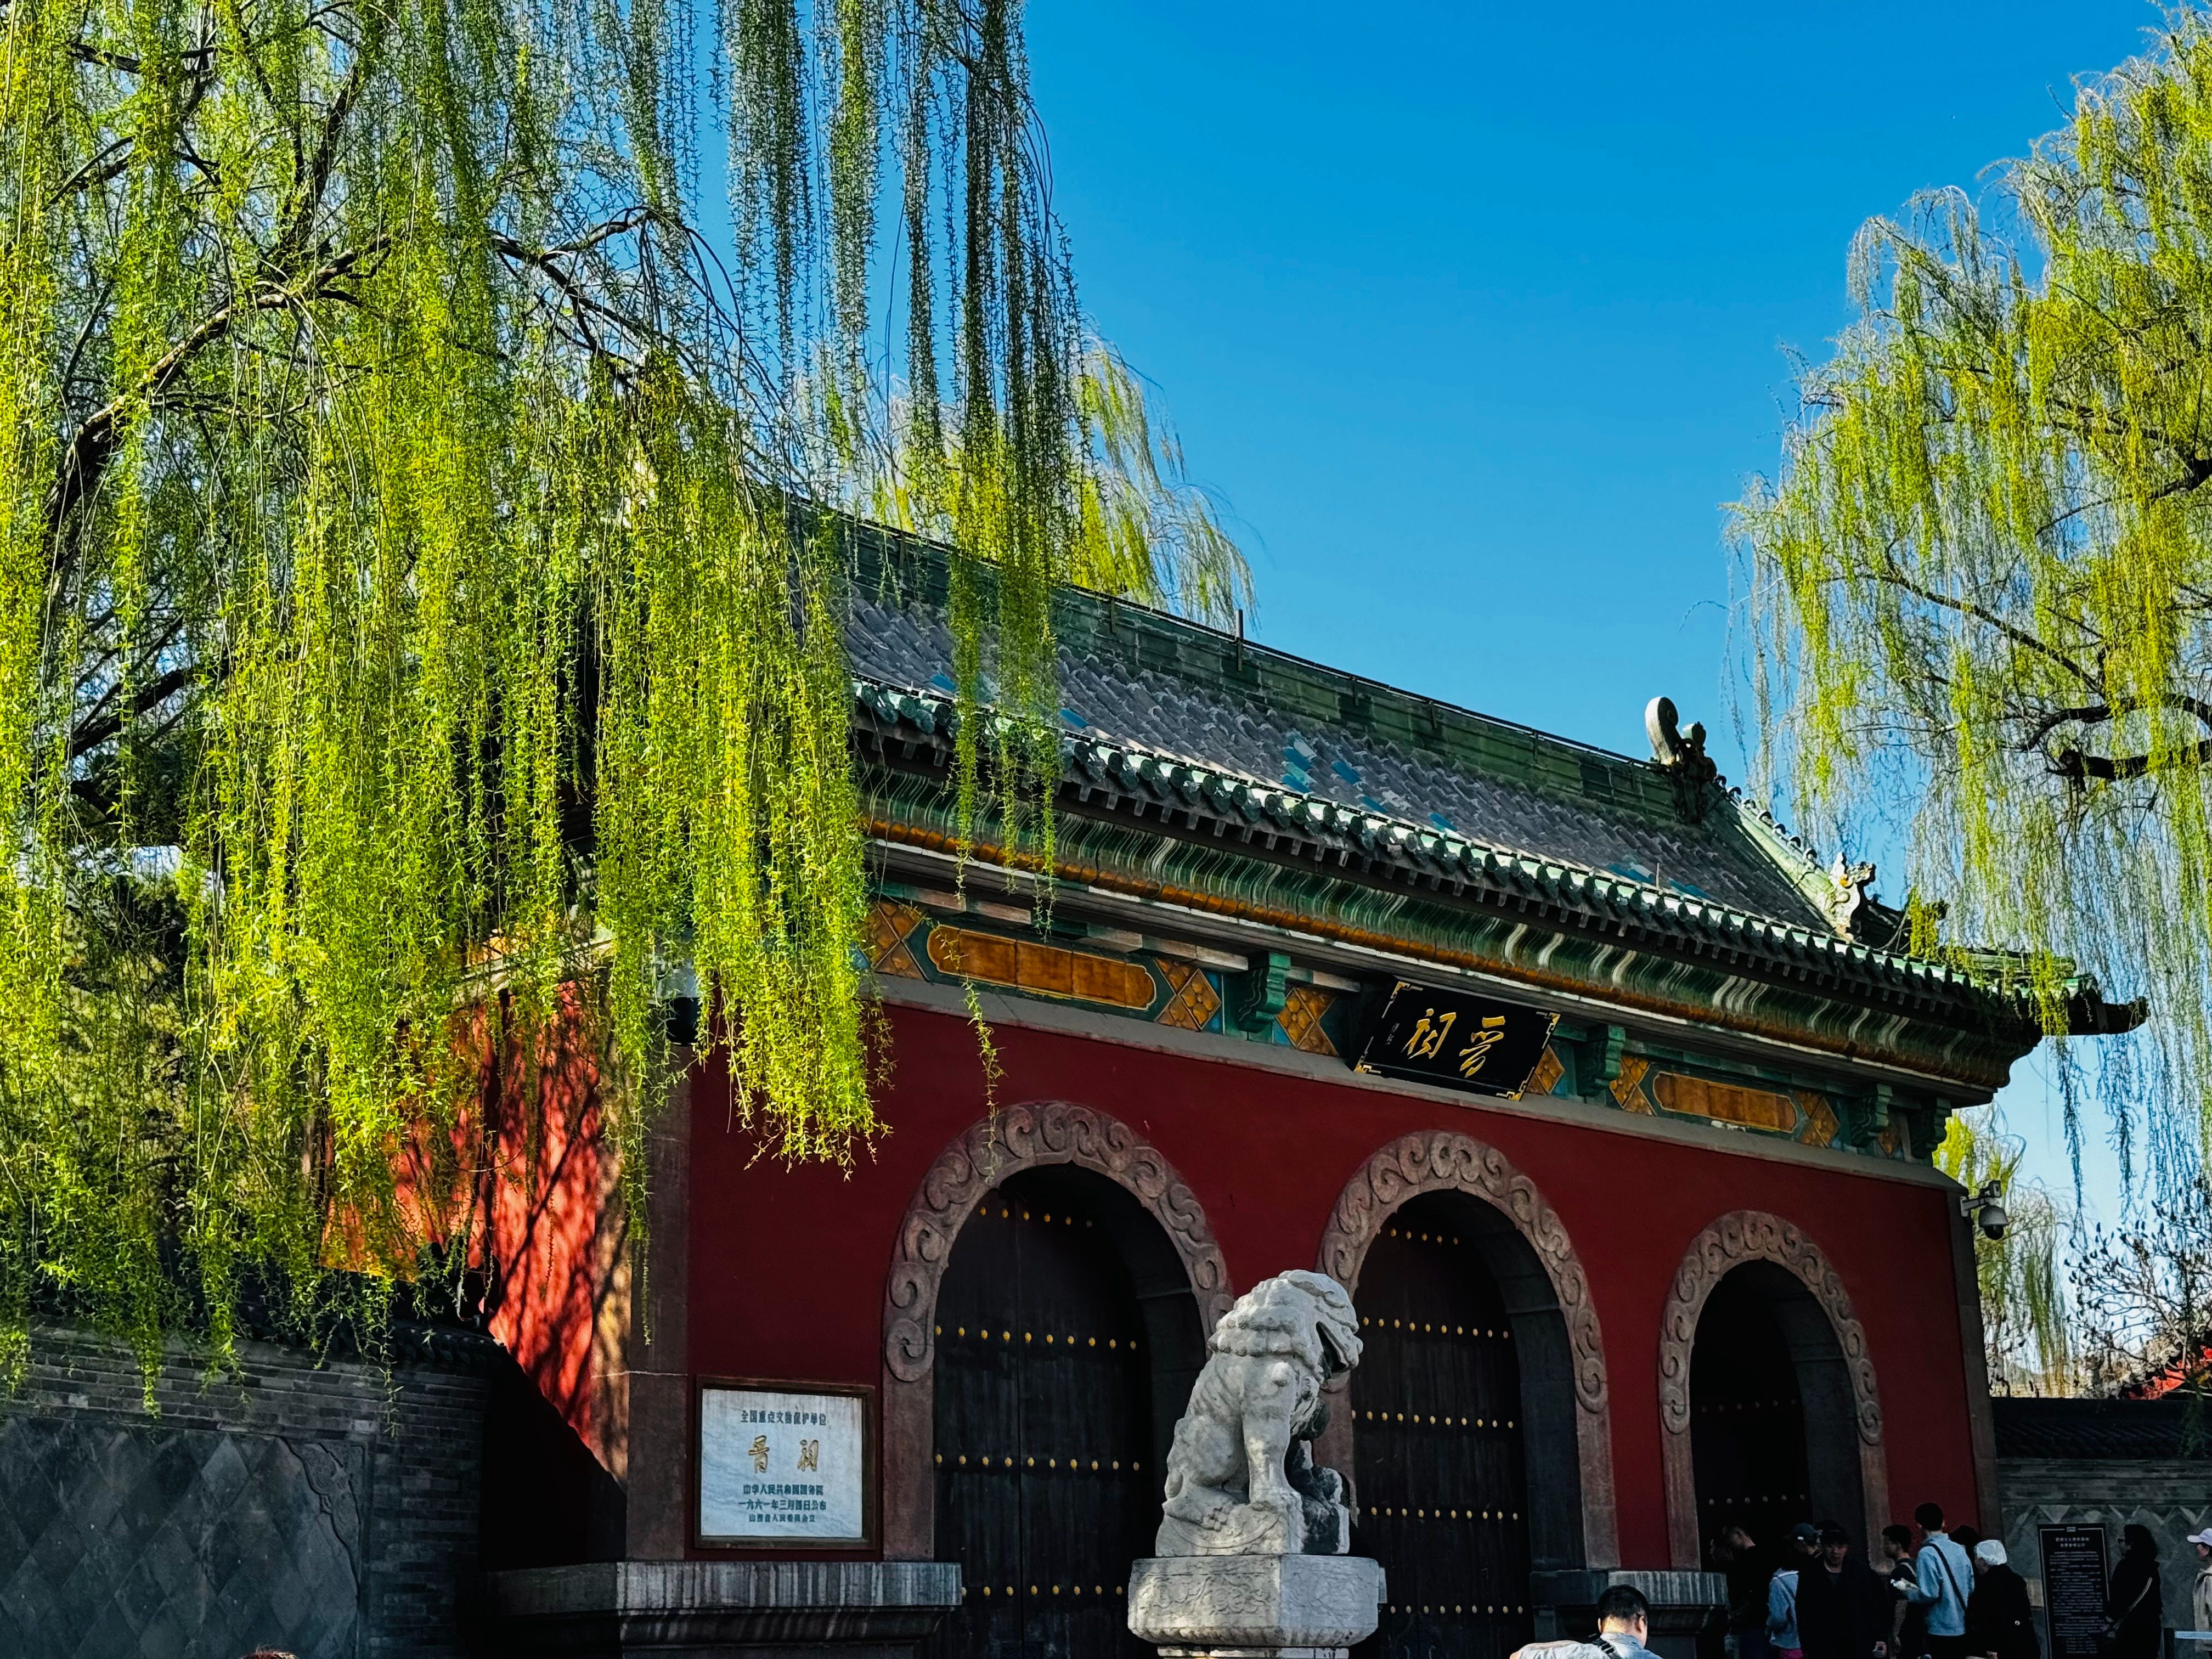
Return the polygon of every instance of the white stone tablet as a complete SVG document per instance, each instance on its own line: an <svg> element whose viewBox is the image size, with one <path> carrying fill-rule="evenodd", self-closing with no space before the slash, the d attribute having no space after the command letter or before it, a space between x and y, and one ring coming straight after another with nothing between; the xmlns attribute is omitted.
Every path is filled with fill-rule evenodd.
<svg viewBox="0 0 2212 1659"><path fill-rule="evenodd" d="M872 1543L870 1391L805 1392L708 1382L700 1389L697 1534L701 1542L808 1547L867 1547Z"/></svg>

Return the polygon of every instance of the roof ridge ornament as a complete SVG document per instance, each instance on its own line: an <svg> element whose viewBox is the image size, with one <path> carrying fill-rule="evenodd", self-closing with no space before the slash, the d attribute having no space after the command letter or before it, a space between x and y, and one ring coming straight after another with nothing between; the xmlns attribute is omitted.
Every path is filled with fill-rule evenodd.
<svg viewBox="0 0 2212 1659"><path fill-rule="evenodd" d="M1829 906L1840 931L1854 938L1865 937L1865 913L1875 902L1871 890L1878 872L1874 862L1850 862L1839 851L1829 872L1836 890Z"/></svg>
<svg viewBox="0 0 2212 1659"><path fill-rule="evenodd" d="M1677 708L1669 697L1662 696L1653 698L1646 708L1645 723L1653 753L1653 763L1673 783L1677 814L1686 823L1701 823L1709 803L1709 787L1719 780L1717 764L1705 754L1705 728L1697 721L1680 730Z"/></svg>

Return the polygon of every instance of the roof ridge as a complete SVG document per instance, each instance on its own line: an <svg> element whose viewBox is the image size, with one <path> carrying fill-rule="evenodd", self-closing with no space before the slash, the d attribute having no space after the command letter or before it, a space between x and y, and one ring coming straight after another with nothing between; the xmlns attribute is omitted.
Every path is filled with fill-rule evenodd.
<svg viewBox="0 0 2212 1659"><path fill-rule="evenodd" d="M1589 906L1626 900L1644 910L1705 933L1753 933L1836 959L1852 960L1891 975L1987 992L1990 988L1949 966L1707 897L1698 897L1567 859L1508 847L1374 809L1348 806L1283 783L1254 779L1214 763L1196 761L1133 740L1058 733L1062 756L1097 778L1132 770L1146 787L1249 816L1235 793L1248 792L1256 811L1287 828L1305 828L1340 835L1370 848L1379 841L1398 857L1487 873L1532 877ZM856 675L851 682L856 701L873 716L890 724L905 721L933 736L950 732L957 713L956 699L936 691ZM1156 777L1145 775L1146 761L1169 763ZM1212 789L1217 781L1232 784L1223 800ZM1116 756L1138 757L1133 768L1116 767ZM1012 725L1011 718L994 712L994 724ZM1185 781L1170 775L1177 768L1194 775Z"/></svg>
<svg viewBox="0 0 2212 1659"><path fill-rule="evenodd" d="M1650 759L1608 748L1325 663L1152 605L1066 581L1054 583L1054 599L1087 608L1101 617L1129 617L1169 631L1188 634L1224 648L1260 657L1355 690L1383 693L1412 706L1477 723L1519 738L1534 739L1579 757L1644 769ZM871 520L855 519L854 525L880 538L892 553L948 566L958 550L944 543Z"/></svg>
<svg viewBox="0 0 2212 1659"><path fill-rule="evenodd" d="M1580 814L1613 836L1679 836L1701 848L1677 890L1718 892L1711 902L1857 939L1866 932L1850 920L1865 903L1844 904L1815 843L1790 830L1771 806L1707 767L1707 777L1692 781L1655 753L1640 758L1315 661L1155 605L1062 582L1054 588L1054 632L1064 653L1095 664L1127 659L1115 672L1133 689L1162 674L1194 693L1233 705L1255 702L1297 743L1299 732L1335 731L1414 771L1437 767L1454 778L1518 792ZM889 527L850 519L848 571L861 605L925 612L945 605L957 549ZM1656 883L1675 864L1646 847L1613 862L1571 839L1557 851L1637 882ZM1293 788L1306 783L1302 765L1281 771L1232 747L1228 752L1181 756L1189 763ZM851 672L920 683L927 667L854 657ZM1419 816L1388 790L1362 803L1395 820ZM1183 748L1171 731L1146 731L1148 750L1172 754ZM1532 823L1514 827L1541 847L1556 844ZM928 683L949 693L955 690L942 672ZM1458 810L1431 818L1449 830ZM975 574L988 585L996 574L987 563ZM1724 799L1734 812L1711 811Z"/></svg>

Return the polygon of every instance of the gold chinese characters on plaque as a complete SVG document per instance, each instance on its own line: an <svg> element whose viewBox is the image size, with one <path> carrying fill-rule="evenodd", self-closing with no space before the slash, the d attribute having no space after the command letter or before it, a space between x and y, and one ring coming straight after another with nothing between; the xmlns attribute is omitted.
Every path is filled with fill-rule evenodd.
<svg viewBox="0 0 2212 1659"><path fill-rule="evenodd" d="M1354 1065L1357 1070L1474 1092L1518 1097L1546 1051L1557 1016L1544 1011L1464 993L1400 981L1376 1020Z"/></svg>

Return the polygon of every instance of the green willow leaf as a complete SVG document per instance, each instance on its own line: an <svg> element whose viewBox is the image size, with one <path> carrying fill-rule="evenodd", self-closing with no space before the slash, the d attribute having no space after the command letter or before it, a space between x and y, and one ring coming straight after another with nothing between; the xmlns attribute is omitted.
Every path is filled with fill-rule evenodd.
<svg viewBox="0 0 2212 1659"><path fill-rule="evenodd" d="M2047 1031L2063 1036L2087 981L2147 998L2152 1021L2144 1038L2105 1042L2094 1069L2129 1163L2168 1189L2190 1178L2212 1117L2212 21L2191 8L2175 13L2151 53L2079 86L2072 122L1998 170L1978 206L1955 191L1923 196L1903 219L1869 222L1854 246L1850 278L1860 314L1827 361L1804 371L1779 479L1757 482L1733 510L1748 597L1752 678L1763 771L1830 833L1886 817L1907 847L1918 948L1949 954L1972 972L2007 971L2035 996ZM2070 1134L2080 1065L2058 1045ZM1954 950L1945 939L2003 948L2006 958Z"/></svg>
<svg viewBox="0 0 2212 1659"><path fill-rule="evenodd" d="M854 501L896 456L915 519L954 536L963 798L1049 850L1055 581L1097 576L1093 501L1119 490L1117 583L1158 591L1136 544L1154 471L1122 480L1097 447L1063 240L1047 209L1015 9L1007 0L725 0L706 18L681 0L0 0L0 799L9 815L0 909L0 1315L57 1301L134 1334L150 1359L166 1330L198 1320L225 1344L248 1281L278 1285L306 1318L339 1265L371 1288L466 1257L481 1185L487 1055L531 1069L583 1041L635 1200L645 1113L672 1060L660 1025L670 987L689 970L740 1081L737 1109L781 1156L843 1159L877 1131L863 981L864 821L849 750L837 522L805 504ZM704 231L702 135L720 129L732 262ZM902 261L891 307L904 360L872 377L871 292ZM1242 580L1242 562L1203 514L1204 606Z"/></svg>
<svg viewBox="0 0 2212 1659"><path fill-rule="evenodd" d="M2063 1255L2075 1218L2062 1200L2040 1182L2021 1176L2025 1142L2004 1133L1996 1108L1952 1116L1935 1154L1935 1165L1972 1192L1993 1182L2000 1188L2010 1221L2002 1238L1991 1239L1977 1228L1974 1245L1987 1359L1992 1389L2005 1394L2056 1395L2080 1393L2082 1375L2064 1283Z"/></svg>

